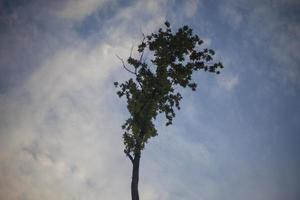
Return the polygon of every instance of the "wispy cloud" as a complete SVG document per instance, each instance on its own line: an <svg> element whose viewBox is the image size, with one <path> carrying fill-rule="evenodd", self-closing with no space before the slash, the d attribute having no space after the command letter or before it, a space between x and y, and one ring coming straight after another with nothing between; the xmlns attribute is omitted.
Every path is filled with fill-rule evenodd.
<svg viewBox="0 0 300 200"><path fill-rule="evenodd" d="M224 17L225 21L227 22L229 26L231 26L235 29L237 29L239 27L243 20L243 15L237 10L239 9L235 9L230 5L223 6L225 5L220 5L219 10L220 14Z"/></svg>
<svg viewBox="0 0 300 200"><path fill-rule="evenodd" d="M199 3L200 5L199 0L189 0L185 2L184 6L184 10L186 17L190 18L195 16L196 13L198 9Z"/></svg>
<svg viewBox="0 0 300 200"><path fill-rule="evenodd" d="M114 172L112 176L108 177L103 176L107 171L121 161L122 146L119 136L119 128L114 123L121 123L120 118L117 113L113 114L107 99L113 98L113 88L106 85L107 75L114 70L113 55L109 58L105 52L108 47L104 45L87 53L79 46L75 49L67 49L60 51L31 75L21 89L26 91L24 95L30 101L25 101L21 99L20 91L16 91L17 95L9 94L10 101L3 105L6 113L5 118L6 124L2 124L2 142L11 142L1 144L3 157L1 161L7 164L1 166L6 175L2 177L1 198L8 199L18 199L25 195L29 195L28 199L37 199L42 198L46 199L57 198L61 199L78 198L96 199L99 195L108 199L112 197L121 198L125 193L117 197L113 193L118 194L113 188L127 179L121 177L126 175L126 166L120 176L115 176L123 170L118 167L118 172ZM21 191L13 191L4 185L11 185ZM111 146L119 147L111 150ZM17 181L13 176L19 176Z"/></svg>
<svg viewBox="0 0 300 200"><path fill-rule="evenodd" d="M225 75L221 76L217 79L219 86L225 89L230 91L231 90L232 90L238 85L239 81L239 79L237 75L233 76L234 75Z"/></svg>
<svg viewBox="0 0 300 200"><path fill-rule="evenodd" d="M106 6L104 5L110 1L104 0L88 0L84 1L76 0L68 0L64 2L64 4L61 10L59 10L58 15L58 16L71 21L74 22L78 22L82 20L86 17L94 13L95 11L100 10L104 7Z"/></svg>

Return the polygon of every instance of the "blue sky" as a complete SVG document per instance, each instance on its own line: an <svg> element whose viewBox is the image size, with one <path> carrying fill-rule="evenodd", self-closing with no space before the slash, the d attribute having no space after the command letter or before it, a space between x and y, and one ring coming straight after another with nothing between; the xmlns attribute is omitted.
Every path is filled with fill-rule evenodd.
<svg viewBox="0 0 300 200"><path fill-rule="evenodd" d="M78 199L130 199L131 164L123 153L121 125L128 115L125 103L117 97L112 83L117 80L124 80L130 76L122 68L116 54L124 58L128 57L132 45L137 46L142 37L142 33L150 33L162 26L165 20L170 21L174 30L187 23L205 41L204 45L216 50L216 59L223 62L225 68L219 76L200 72L194 76L198 84L197 92L183 91L182 107L171 127L164 127L161 118L156 123L160 134L150 142L143 153L141 166L140 195L143 200L159 199L164 200L190 199L195 200L251 200L295 200L300 198L300 134L300 82L299 56L300 48L300 3L295 0L251 1L241 0L213 1L195 0L111 1L105 0L43 1L1 0L0 5L0 143L0 199L16 200L61 199L69 200Z"/></svg>

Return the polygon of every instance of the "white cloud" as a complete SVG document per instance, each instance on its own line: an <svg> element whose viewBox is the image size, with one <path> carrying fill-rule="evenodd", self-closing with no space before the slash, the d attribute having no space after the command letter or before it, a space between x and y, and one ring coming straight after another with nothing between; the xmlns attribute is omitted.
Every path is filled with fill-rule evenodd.
<svg viewBox="0 0 300 200"><path fill-rule="evenodd" d="M127 195L126 190L128 176L126 178L127 166L120 167L119 162L125 162L122 157L122 147L119 127L115 124L121 124L121 116L117 113L111 113L112 109L111 99L116 99L113 88L106 86L109 74L115 71L117 62L113 54L108 56L106 51L121 52L123 47L113 47L108 44L103 44L90 51L81 46L59 50L55 56L47 61L31 76L21 90L26 90L26 97L29 101L21 100L20 90L6 98L11 100L3 102L4 112L10 114L2 118L8 123L2 125L1 130L6 132L1 135L1 163L7 163L1 166L1 170L6 173L1 175L1 199L20 199L27 195L29 199L70 199L74 198L87 199L96 199L100 196L106 199L120 199ZM105 175L110 169L114 169L118 165L118 172L114 171L110 177ZM16 180L14 176L20 177Z"/></svg>
<svg viewBox="0 0 300 200"><path fill-rule="evenodd" d="M143 32L144 33L146 34L150 33L163 23L165 21L167 1L163 0L159 0L155 1L139 1L131 6L123 9L116 15L114 19L116 20L120 20L123 22L122 26L127 29L127 32L130 32L134 30L138 30L138 31L131 34L136 34L136 36L141 36ZM146 19L140 16L147 16ZM118 33L118 34L122 35L122 31L121 33Z"/></svg>
<svg viewBox="0 0 300 200"><path fill-rule="evenodd" d="M288 8L296 7L297 1L284 1L278 0L273 2L263 3L253 6L253 8L247 17L247 30L245 33L247 36L247 45L253 45L257 52L264 51L270 58L265 60L274 62L272 69L268 71L268 75L280 85L290 85L288 84L298 85L298 80L300 75L300 71L298 66L299 60L298 52L300 51L300 44L298 41L300 29L298 24L294 18L282 15L283 12L287 12ZM253 27L257 27L254 30ZM268 62L266 65L270 65ZM259 71L259 68L255 69Z"/></svg>
<svg viewBox="0 0 300 200"><path fill-rule="evenodd" d="M199 4L199 0L187 0L186 2L185 0L184 11L185 15L189 18L193 17L196 13L198 9Z"/></svg>
<svg viewBox="0 0 300 200"><path fill-rule="evenodd" d="M63 18L68 20L75 21L80 21L86 17L90 15L97 10L103 7L108 2L110 1L106 0L84 0L86 1L78 0L69 0L65 2L65 4L61 10L59 10L58 15Z"/></svg>
<svg viewBox="0 0 300 200"><path fill-rule="evenodd" d="M222 76L218 77L217 81L219 86L222 88L223 88L229 91L233 90L239 83L239 79L237 75L232 75L222 74Z"/></svg>
<svg viewBox="0 0 300 200"><path fill-rule="evenodd" d="M236 8L235 8L230 4L221 4L219 7L219 11L223 17L224 21L234 28L235 29L237 29L239 27L243 20L243 17L241 13L240 14Z"/></svg>
<svg viewBox="0 0 300 200"><path fill-rule="evenodd" d="M300 25L296 24L290 23L285 31L277 34L274 40L274 47L270 49L272 53L273 58L283 67L277 68L271 72L276 79L280 81L285 83L285 84L290 82L298 84L299 79L300 75L299 64L300 60L298 54L300 50L300 42L296 39L300 37Z"/></svg>

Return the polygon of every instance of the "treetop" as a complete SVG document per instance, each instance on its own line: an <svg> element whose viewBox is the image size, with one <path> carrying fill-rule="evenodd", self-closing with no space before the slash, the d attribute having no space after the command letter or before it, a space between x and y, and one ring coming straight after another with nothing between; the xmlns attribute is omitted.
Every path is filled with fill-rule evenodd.
<svg viewBox="0 0 300 200"><path fill-rule="evenodd" d="M195 71L202 70L208 72L219 74L223 66L220 62L212 63L215 52L211 49L206 48L202 49L199 47L204 43L197 34L194 34L192 29L186 25L181 27L176 32L172 32L170 23L166 20L164 28L159 28L158 32L143 37L142 41L138 46L138 59L131 56L127 60L127 64L121 59L123 66L134 77L122 83L115 82L114 85L119 89L117 93L119 97L125 97L127 100L127 106L130 116L121 127L124 131L123 137L125 146L125 153L129 155L143 149L149 138L156 136L157 132L153 122L159 113L164 113L166 120L166 126L171 125L175 114L174 107L180 110L180 102L182 97L176 86L180 86L184 88L188 87L195 91L198 85L192 80L192 76ZM151 55L149 62L144 56L146 52Z"/></svg>

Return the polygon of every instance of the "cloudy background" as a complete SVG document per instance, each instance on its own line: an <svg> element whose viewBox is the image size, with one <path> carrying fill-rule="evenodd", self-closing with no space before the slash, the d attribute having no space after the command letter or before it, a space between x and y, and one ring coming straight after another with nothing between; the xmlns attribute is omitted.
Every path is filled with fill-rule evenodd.
<svg viewBox="0 0 300 200"><path fill-rule="evenodd" d="M177 115L173 126L165 128L161 120L157 121L159 136L153 139L143 152L141 168L140 195L142 200L221 200L295 200L300 198L300 66L300 3L296 0L227 0L222 1L188 0L123 1L95 0L52 0L0 0L0 200L59 200L130 199L131 164L124 154L120 126L128 115L125 102L117 98L112 83L130 77L122 68L116 54L124 58L128 57L132 45L137 46L142 37L142 33L150 33L157 30L167 18L175 29L187 23L205 41L205 45L216 50L218 59L224 63L225 68L219 76L200 72L194 76L199 86L196 93L185 91L181 110Z"/></svg>

